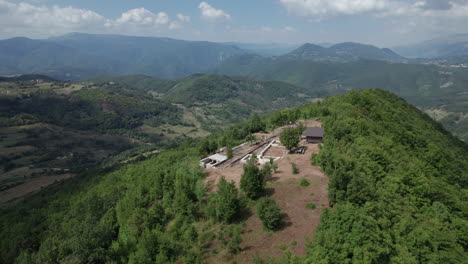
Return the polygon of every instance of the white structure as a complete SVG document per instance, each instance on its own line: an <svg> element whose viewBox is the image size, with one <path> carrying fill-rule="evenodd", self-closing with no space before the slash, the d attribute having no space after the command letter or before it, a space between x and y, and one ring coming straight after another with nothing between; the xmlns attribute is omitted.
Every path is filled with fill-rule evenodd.
<svg viewBox="0 0 468 264"><path fill-rule="evenodd" d="M227 160L228 160L227 156L219 154L215 154L201 160L199 165L205 168L215 168Z"/></svg>
<svg viewBox="0 0 468 264"><path fill-rule="evenodd" d="M273 140L261 151L257 157L258 164L262 165L270 162L270 158L271 158L275 161L281 158L282 157L279 157L265 156L265 154L271 146L279 146L276 140ZM241 159L241 163L245 164L251 158L252 154L248 154Z"/></svg>

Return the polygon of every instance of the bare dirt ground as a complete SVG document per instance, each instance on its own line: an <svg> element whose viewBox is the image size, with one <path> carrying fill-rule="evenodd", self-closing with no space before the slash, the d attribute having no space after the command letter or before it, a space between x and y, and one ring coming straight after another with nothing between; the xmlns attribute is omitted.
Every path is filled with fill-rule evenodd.
<svg viewBox="0 0 468 264"><path fill-rule="evenodd" d="M277 146L272 146L265 152L264 156L271 157L282 157L286 155L287 155L287 149L283 147Z"/></svg>
<svg viewBox="0 0 468 264"><path fill-rule="evenodd" d="M266 156L281 155L279 160L277 160L278 170L267 183L267 193L277 201L285 215L283 227L275 232L267 232L263 230L261 222L255 212L255 208L251 208L252 215L246 220L242 235L243 241L241 245L241 252L228 261L217 256L209 259L205 263L251 263L254 256L265 258L280 256L284 251L278 247L283 244L292 252L298 255L305 256L305 246L308 240L311 239L320 221L320 217L324 208L328 208L328 177L322 172L320 168L311 164L311 155L320 151L318 144L307 144L300 142L307 147L305 154L288 154L284 147L274 147L266 152ZM238 187L243 170L242 165L238 163L233 166L222 169L212 169L206 170L208 175L206 179L211 185L211 190L215 191L217 182L222 175L229 181L234 181ZM322 126L319 121L306 121L306 126ZM302 177L311 182L309 186L304 187L299 184ZM299 169L299 174L292 174L291 163L295 163ZM310 201L316 205L316 209L312 210L305 208Z"/></svg>
<svg viewBox="0 0 468 264"><path fill-rule="evenodd" d="M279 247L282 244L286 245L290 251L298 255L305 256L306 253L305 248L306 241L311 238L320 221L320 217L324 208L328 208L328 177L321 171L319 167L311 165L310 158L311 154L318 151L318 145L309 145L307 151L304 155L298 154L290 155L278 162L279 168L279 172L273 175L273 179L268 186L268 191L272 193L272 197L277 201L282 210L285 214L284 226L278 231L272 233L263 231L261 222L255 214L255 210L252 210L254 214L245 222L245 226L241 248L244 249L234 258L240 263L247 263L251 262L253 256L258 256L263 258L280 256L283 252ZM301 172L296 175L292 174L290 162L295 162ZM311 184L306 187L302 187L299 183L302 178L307 179ZM317 207L313 210L307 209L306 204L312 201ZM297 242L296 246L292 246L293 241Z"/></svg>
<svg viewBox="0 0 468 264"><path fill-rule="evenodd" d="M77 176L73 174L60 174L62 175L47 176L43 176L32 180L25 183L12 188L6 190L0 193L0 203L8 202L9 201L23 196L30 193L41 189L42 188L54 183L56 181L60 181Z"/></svg>

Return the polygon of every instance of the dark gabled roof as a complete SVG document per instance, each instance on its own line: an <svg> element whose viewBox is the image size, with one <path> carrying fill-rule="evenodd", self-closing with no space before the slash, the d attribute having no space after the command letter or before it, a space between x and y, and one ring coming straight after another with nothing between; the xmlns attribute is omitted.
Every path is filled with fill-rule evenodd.
<svg viewBox="0 0 468 264"><path fill-rule="evenodd" d="M307 137L323 137L324 133L323 129L319 127L307 127L304 131L302 135L302 136Z"/></svg>

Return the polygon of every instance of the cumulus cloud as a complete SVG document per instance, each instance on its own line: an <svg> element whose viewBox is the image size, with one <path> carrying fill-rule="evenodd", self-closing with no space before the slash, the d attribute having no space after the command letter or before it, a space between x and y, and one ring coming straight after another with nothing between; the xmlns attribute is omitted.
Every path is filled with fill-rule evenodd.
<svg viewBox="0 0 468 264"><path fill-rule="evenodd" d="M424 1L419 1L418 0L417 5L424 9L433 10L448 10L453 8L454 6L459 5L466 5L468 4L468 0L422 0Z"/></svg>
<svg viewBox="0 0 468 264"><path fill-rule="evenodd" d="M120 17L114 21L109 21L108 25L116 25L129 24L147 26L164 25L169 23L169 16L164 12L160 12L156 14L144 8L136 8L123 13L122 13Z"/></svg>
<svg viewBox="0 0 468 264"><path fill-rule="evenodd" d="M143 8L135 8L122 13L118 18L114 19L107 18L91 10L71 7L62 7L57 5L47 6L39 3L35 4L23 2L15 2L4 0L0 0L0 37L9 37L21 35L31 37L45 37L54 35L58 35L74 31L92 33L120 33L144 35L152 35L163 30L173 30L182 28L184 23L190 22L190 17L182 14L176 14L177 19L171 20L168 14L164 12L158 12L154 13L147 9Z"/></svg>
<svg viewBox="0 0 468 264"><path fill-rule="evenodd" d="M176 15L179 20L183 22L190 22L191 20L190 16L187 16L180 13L179 13Z"/></svg>
<svg viewBox="0 0 468 264"><path fill-rule="evenodd" d="M182 26L181 22L177 21L174 21L169 24L169 29L171 30L175 30L183 28L183 24Z"/></svg>
<svg viewBox="0 0 468 264"><path fill-rule="evenodd" d="M63 8L55 5L51 7L37 6L22 2L20 3L14 3L2 0L0 0L0 23L4 29L4 27L17 27L26 28L24 27L37 28L47 30L53 30L59 28L70 29L77 29L101 25L106 22L106 18L95 12L90 10L68 7Z"/></svg>
<svg viewBox="0 0 468 264"><path fill-rule="evenodd" d="M345 15L351 15L372 12L377 12L386 10L390 7L390 3L386 0L336 0L332 1L326 0L279 0L287 9L292 14L307 17L324 17L344 14Z"/></svg>
<svg viewBox="0 0 468 264"><path fill-rule="evenodd" d="M377 16L441 16L468 16L467 10L468 6L468 0L418 0L410 1L388 0L336 0L332 1L324 0L280 0L281 4L287 9L290 14L305 17L312 19L321 19L335 16L346 15L352 15L371 14Z"/></svg>
<svg viewBox="0 0 468 264"><path fill-rule="evenodd" d="M216 9L206 2L201 2L199 5L199 9L201 10L202 16L203 18L211 20L230 20L231 18L231 16L227 13L224 11L220 9Z"/></svg>

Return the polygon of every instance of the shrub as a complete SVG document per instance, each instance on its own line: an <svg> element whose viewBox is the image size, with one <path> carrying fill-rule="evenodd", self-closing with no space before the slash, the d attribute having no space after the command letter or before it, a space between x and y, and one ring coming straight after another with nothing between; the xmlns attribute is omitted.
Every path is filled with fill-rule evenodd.
<svg viewBox="0 0 468 264"><path fill-rule="evenodd" d="M299 174L299 169L298 169L296 164L295 163L291 163L292 169L292 173L295 174Z"/></svg>
<svg viewBox="0 0 468 264"><path fill-rule="evenodd" d="M278 165L275 163L274 162L273 158L270 158L269 161L270 166L274 173L277 173Z"/></svg>
<svg viewBox="0 0 468 264"><path fill-rule="evenodd" d="M282 214L281 210L274 199L270 198L263 198L258 202L257 207L257 214L260 219L262 222L264 228L268 230L273 230L279 227L281 223L282 219Z"/></svg>
<svg viewBox="0 0 468 264"><path fill-rule="evenodd" d="M231 147L228 147L227 150L227 157L228 159L232 159L234 157L233 150Z"/></svg>
<svg viewBox="0 0 468 264"><path fill-rule="evenodd" d="M242 242L242 238L239 234L235 234L230 241L229 241L227 246L230 253L238 253L240 250L240 245Z"/></svg>
<svg viewBox="0 0 468 264"><path fill-rule="evenodd" d="M283 243L279 245L279 249L284 250L288 249L287 248L287 245Z"/></svg>
<svg viewBox="0 0 468 264"><path fill-rule="evenodd" d="M300 180L300 186L306 187L310 185L310 183L307 179L303 178Z"/></svg>
<svg viewBox="0 0 468 264"><path fill-rule="evenodd" d="M310 203L307 203L306 208L312 210L316 209L316 205L312 202L308 202Z"/></svg>

